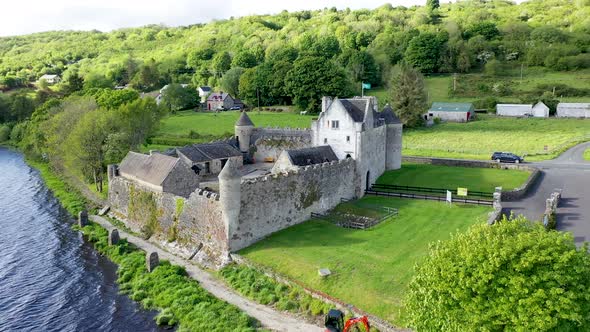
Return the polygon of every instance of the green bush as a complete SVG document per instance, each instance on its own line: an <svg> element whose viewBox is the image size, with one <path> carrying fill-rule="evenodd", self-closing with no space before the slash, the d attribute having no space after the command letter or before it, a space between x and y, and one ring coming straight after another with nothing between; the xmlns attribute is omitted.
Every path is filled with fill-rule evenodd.
<svg viewBox="0 0 590 332"><path fill-rule="evenodd" d="M497 331L504 330L525 331L556 330L571 331L585 329L590 325L590 297L587 292L590 286L590 257L587 244L578 249L570 233L546 231L541 224L530 222L524 219L509 220L505 219L492 226L476 224L467 233L459 233L447 241L434 243L429 254L416 268L416 273L410 284L405 303L405 308L409 325L419 331L472 331L476 330Z"/></svg>
<svg viewBox="0 0 590 332"><path fill-rule="evenodd" d="M11 129L10 128L8 125L1 125L0 128L0 143L8 141L10 138Z"/></svg>
<svg viewBox="0 0 590 332"><path fill-rule="evenodd" d="M555 230L557 225L557 220L556 213L554 212L548 215L548 221L546 226L546 229L551 230Z"/></svg>

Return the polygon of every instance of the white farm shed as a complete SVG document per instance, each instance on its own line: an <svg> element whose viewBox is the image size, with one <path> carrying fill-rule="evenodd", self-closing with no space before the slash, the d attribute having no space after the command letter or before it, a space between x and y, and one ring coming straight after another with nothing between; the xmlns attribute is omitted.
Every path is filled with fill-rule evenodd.
<svg viewBox="0 0 590 332"><path fill-rule="evenodd" d="M585 118L590 118L590 103L559 103L557 106L557 117L564 117Z"/></svg>
<svg viewBox="0 0 590 332"><path fill-rule="evenodd" d="M549 116L549 109L543 102L539 102L535 105L529 104L496 104L496 111L497 115L503 116L522 117L526 116L541 117L545 118Z"/></svg>

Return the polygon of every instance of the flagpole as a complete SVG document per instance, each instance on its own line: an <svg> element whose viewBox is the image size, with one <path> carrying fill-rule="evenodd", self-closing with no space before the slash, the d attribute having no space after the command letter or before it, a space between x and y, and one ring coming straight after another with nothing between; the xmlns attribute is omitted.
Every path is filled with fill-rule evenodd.
<svg viewBox="0 0 590 332"><path fill-rule="evenodd" d="M361 82L361 91L362 89L361 97L364 97L364 85L362 81Z"/></svg>

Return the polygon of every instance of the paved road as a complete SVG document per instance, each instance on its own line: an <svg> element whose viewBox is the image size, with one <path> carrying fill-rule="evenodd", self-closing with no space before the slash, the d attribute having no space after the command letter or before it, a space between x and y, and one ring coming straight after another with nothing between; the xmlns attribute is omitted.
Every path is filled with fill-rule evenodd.
<svg viewBox="0 0 590 332"><path fill-rule="evenodd" d="M540 178L523 199L517 202L503 202L504 214L512 212L516 215L522 214L531 220L540 220L544 211L546 200L555 189L562 189L562 198L557 213L557 230L568 231L573 233L576 243L580 244L584 241L590 241L590 162L583 159L582 155L585 150L590 147L590 141L576 146L565 152L554 160L532 163L532 165L540 168L543 172Z"/></svg>
<svg viewBox="0 0 590 332"><path fill-rule="evenodd" d="M146 252L156 251L160 258L167 260L176 265L183 266L186 270L188 275L199 282L202 287L218 298L226 301L236 306L245 312L245 313L261 322L264 327L275 331L298 332L302 331L317 332L322 332L324 329L312 324L307 323L302 319L285 312L278 311L273 308L259 304L244 297L229 288L223 283L215 278L209 273L201 269L192 263L157 247L152 243L135 236L127 233L123 229L118 229L120 236L124 238ZM90 216L91 220L99 224L106 229L110 230L115 228L110 222L103 218L98 216Z"/></svg>

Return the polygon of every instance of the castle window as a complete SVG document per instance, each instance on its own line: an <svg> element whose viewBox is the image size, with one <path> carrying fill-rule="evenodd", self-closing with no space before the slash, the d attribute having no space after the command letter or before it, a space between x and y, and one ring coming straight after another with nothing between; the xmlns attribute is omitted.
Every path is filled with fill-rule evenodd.
<svg viewBox="0 0 590 332"><path fill-rule="evenodd" d="M327 138L324 138L324 144L327 144Z"/></svg>
<svg viewBox="0 0 590 332"><path fill-rule="evenodd" d="M346 136L346 142L348 142L349 144L350 140L350 136Z"/></svg>
<svg viewBox="0 0 590 332"><path fill-rule="evenodd" d="M332 121L332 125L331 128L334 129L339 129L339 121Z"/></svg>

